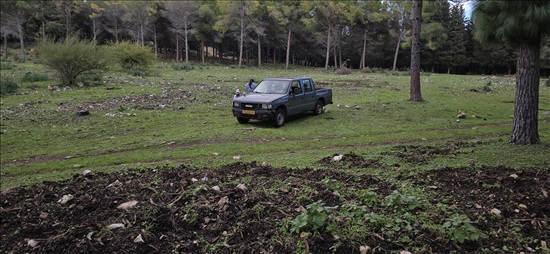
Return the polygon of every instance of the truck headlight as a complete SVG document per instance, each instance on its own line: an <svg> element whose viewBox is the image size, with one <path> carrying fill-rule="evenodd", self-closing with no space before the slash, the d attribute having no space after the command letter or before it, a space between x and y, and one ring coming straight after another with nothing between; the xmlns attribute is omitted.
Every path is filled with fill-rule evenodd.
<svg viewBox="0 0 550 254"><path fill-rule="evenodd" d="M272 105L270 104L261 104L261 108L264 109L271 109L272 107Z"/></svg>
<svg viewBox="0 0 550 254"><path fill-rule="evenodd" d="M240 107L240 103L236 101L233 102L233 107Z"/></svg>

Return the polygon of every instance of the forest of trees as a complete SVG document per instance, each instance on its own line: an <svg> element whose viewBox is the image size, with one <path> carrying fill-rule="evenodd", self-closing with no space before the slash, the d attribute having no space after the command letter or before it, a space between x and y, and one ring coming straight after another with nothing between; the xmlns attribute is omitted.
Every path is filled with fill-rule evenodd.
<svg viewBox="0 0 550 254"><path fill-rule="evenodd" d="M398 0L376 1L361 0L351 1L316 1L312 0L292 1L161 1L89 1L44 0L40 1L1 1L1 32L4 58L8 58L8 47L20 49L17 59L22 62L37 43L46 38L62 39L74 34L100 44L130 41L149 46L159 58L172 59L177 62L221 62L242 65L253 65L260 66L264 63L293 64L329 68L334 67L360 69L367 68L408 69L410 62L410 39L412 2ZM460 1L436 0L424 2L422 17L421 48L422 70L442 73L511 74L515 72L516 52L510 45L482 43L474 39L474 25L466 17ZM542 41L541 56L542 75L550 74L550 40L546 39Z"/></svg>

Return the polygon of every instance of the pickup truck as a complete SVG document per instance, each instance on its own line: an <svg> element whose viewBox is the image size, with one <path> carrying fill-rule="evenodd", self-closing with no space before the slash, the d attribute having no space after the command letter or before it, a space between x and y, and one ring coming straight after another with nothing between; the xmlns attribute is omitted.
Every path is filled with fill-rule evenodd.
<svg viewBox="0 0 550 254"><path fill-rule="evenodd" d="M248 123L250 119L271 121L272 125L276 127L280 127L284 125L288 116L299 114L304 112L311 111L316 115L323 113L323 107L328 104L332 104L332 89L326 88L316 89L312 78L308 77L283 77L279 78L267 78L259 83L252 93L233 98L232 109L233 115L237 118L238 122L242 124Z"/></svg>

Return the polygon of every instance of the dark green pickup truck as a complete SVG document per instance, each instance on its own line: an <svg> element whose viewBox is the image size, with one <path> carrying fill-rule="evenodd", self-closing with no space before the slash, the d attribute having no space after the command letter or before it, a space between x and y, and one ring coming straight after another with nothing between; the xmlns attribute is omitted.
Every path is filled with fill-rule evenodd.
<svg viewBox="0 0 550 254"><path fill-rule="evenodd" d="M239 123L247 123L252 119L271 121L274 126L279 127L284 125L287 117L288 116L310 111L317 115L323 113L323 107L328 104L332 104L332 89L326 88L316 89L312 78L308 77L283 77L279 78L268 78L259 83L252 93L233 98L232 111Z"/></svg>

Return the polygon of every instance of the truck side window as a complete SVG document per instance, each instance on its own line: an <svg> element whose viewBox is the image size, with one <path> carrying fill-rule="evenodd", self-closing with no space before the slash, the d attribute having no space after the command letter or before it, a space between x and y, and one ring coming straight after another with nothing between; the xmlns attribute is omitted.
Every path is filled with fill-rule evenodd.
<svg viewBox="0 0 550 254"><path fill-rule="evenodd" d="M291 90L293 94L302 94L302 90L300 84L300 82L298 81L293 81L292 83L292 87L291 89L293 90Z"/></svg>
<svg viewBox="0 0 550 254"><path fill-rule="evenodd" d="M308 80L303 80L303 82L304 88L306 93L314 91L313 90L311 84L312 83Z"/></svg>

